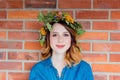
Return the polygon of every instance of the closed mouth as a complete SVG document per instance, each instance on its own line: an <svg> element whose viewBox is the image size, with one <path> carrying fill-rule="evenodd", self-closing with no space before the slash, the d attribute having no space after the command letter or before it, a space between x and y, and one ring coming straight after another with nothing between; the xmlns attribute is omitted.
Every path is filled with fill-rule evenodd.
<svg viewBox="0 0 120 80"><path fill-rule="evenodd" d="M66 45L56 45L56 47L61 48L62 48Z"/></svg>

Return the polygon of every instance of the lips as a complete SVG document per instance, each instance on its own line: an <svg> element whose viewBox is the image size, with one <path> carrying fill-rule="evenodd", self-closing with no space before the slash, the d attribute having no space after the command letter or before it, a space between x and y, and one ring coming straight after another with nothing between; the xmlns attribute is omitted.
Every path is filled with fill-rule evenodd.
<svg viewBox="0 0 120 80"><path fill-rule="evenodd" d="M66 45L56 45L57 48L62 48Z"/></svg>

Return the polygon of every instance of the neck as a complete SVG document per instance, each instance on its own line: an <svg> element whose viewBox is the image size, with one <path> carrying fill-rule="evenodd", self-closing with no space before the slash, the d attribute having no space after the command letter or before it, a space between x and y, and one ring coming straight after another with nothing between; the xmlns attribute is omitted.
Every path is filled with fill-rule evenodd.
<svg viewBox="0 0 120 80"><path fill-rule="evenodd" d="M61 53L57 53L53 52L52 55L52 61L53 65L58 71L59 77L61 75L62 71L62 70L66 65L65 61L64 60L65 55Z"/></svg>
<svg viewBox="0 0 120 80"><path fill-rule="evenodd" d="M65 57L64 53L57 53L53 52L52 55L52 60L63 62L64 62L64 57Z"/></svg>

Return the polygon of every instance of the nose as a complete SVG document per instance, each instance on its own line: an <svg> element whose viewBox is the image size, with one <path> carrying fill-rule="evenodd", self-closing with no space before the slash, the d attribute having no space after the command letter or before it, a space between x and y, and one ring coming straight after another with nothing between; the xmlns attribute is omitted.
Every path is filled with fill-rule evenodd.
<svg viewBox="0 0 120 80"><path fill-rule="evenodd" d="M63 37L59 35L58 40L59 44L60 43L63 41Z"/></svg>

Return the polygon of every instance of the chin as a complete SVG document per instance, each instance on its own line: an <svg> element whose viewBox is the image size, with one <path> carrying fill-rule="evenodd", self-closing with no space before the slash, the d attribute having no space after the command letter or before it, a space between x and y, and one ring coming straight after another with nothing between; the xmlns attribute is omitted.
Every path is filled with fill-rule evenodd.
<svg viewBox="0 0 120 80"><path fill-rule="evenodd" d="M67 49L58 49L58 48L54 51L57 53L66 53Z"/></svg>

